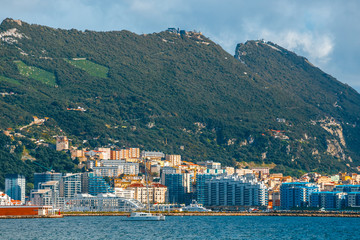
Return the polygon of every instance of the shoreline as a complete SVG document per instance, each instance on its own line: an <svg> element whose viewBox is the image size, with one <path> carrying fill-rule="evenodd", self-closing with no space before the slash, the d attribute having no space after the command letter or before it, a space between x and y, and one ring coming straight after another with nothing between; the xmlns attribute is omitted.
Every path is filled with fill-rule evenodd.
<svg viewBox="0 0 360 240"><path fill-rule="evenodd" d="M42 218L62 218L65 216L63 215L17 215L1 216L0 214L0 219L25 219Z"/></svg>
<svg viewBox="0 0 360 240"><path fill-rule="evenodd" d="M163 215L168 216L280 216L303 217L345 217L360 218L360 212L358 213L345 212L345 213L321 212L255 212L251 213L247 212L204 212L206 213L200 212L181 212L165 213L164 211ZM82 216L129 216L130 213L122 213L118 212L110 213L83 213L79 212L79 213L73 212L75 213L63 213L63 217Z"/></svg>

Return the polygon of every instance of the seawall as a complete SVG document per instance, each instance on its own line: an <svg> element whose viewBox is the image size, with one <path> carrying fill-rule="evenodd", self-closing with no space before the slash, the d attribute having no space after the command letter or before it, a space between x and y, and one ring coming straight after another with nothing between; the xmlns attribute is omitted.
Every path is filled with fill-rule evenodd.
<svg viewBox="0 0 360 240"><path fill-rule="evenodd" d="M329 212L164 212L160 214L167 216L281 216L302 217L360 217L360 212ZM64 217L75 216L129 216L131 213L118 212L96 213L97 212L91 213L74 212L70 213L63 213Z"/></svg>

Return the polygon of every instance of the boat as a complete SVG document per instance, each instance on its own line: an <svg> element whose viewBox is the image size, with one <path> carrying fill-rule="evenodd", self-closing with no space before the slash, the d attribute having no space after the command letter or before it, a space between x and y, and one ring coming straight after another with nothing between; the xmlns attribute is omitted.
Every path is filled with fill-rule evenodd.
<svg viewBox="0 0 360 240"><path fill-rule="evenodd" d="M165 216L160 214L158 215L153 215L152 213L148 212L132 212L128 219L128 220L133 221L163 221L165 220Z"/></svg>
<svg viewBox="0 0 360 240"><path fill-rule="evenodd" d="M148 183L146 165L146 159L144 159L145 169L145 177L147 193L147 202L148 212L132 212L128 218L127 219L127 220L132 221L165 221L165 216L161 214L159 214L153 215L150 211L149 192L148 187Z"/></svg>
<svg viewBox="0 0 360 240"><path fill-rule="evenodd" d="M181 211L196 212L209 212L212 210L204 208L203 206L198 204L196 201L197 200L193 200L191 204L187 206L181 208Z"/></svg>

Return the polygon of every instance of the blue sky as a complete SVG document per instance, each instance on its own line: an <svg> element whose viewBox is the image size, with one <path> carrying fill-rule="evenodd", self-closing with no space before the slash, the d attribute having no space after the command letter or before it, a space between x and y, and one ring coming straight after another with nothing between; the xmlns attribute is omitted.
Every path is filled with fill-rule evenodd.
<svg viewBox="0 0 360 240"><path fill-rule="evenodd" d="M182 29L199 31L220 45L228 52L233 55L237 43L244 42L248 40L263 39L274 42L307 58L314 64L340 81L348 84L360 92L360 1L356 0L274 0L270 1L260 0L165 0L10 0L0 0L0 19L2 20L8 17L31 23L50 26L55 28L104 31L125 29L139 34L163 31L169 27L178 27Z"/></svg>

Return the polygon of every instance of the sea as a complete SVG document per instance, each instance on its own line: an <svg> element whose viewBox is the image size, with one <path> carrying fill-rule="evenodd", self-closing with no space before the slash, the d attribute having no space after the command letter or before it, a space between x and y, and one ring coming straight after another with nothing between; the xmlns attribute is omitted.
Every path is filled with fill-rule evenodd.
<svg viewBox="0 0 360 240"><path fill-rule="evenodd" d="M87 216L85 217L73 216L71 217L58 218L16 219L0 219L0 239L112 239L226 239L262 239L266 240L293 239L334 239L338 240L349 239L360 239L359 226L360 228L360 218L313 217L237 216L167 216L165 221L126 221L127 216Z"/></svg>

